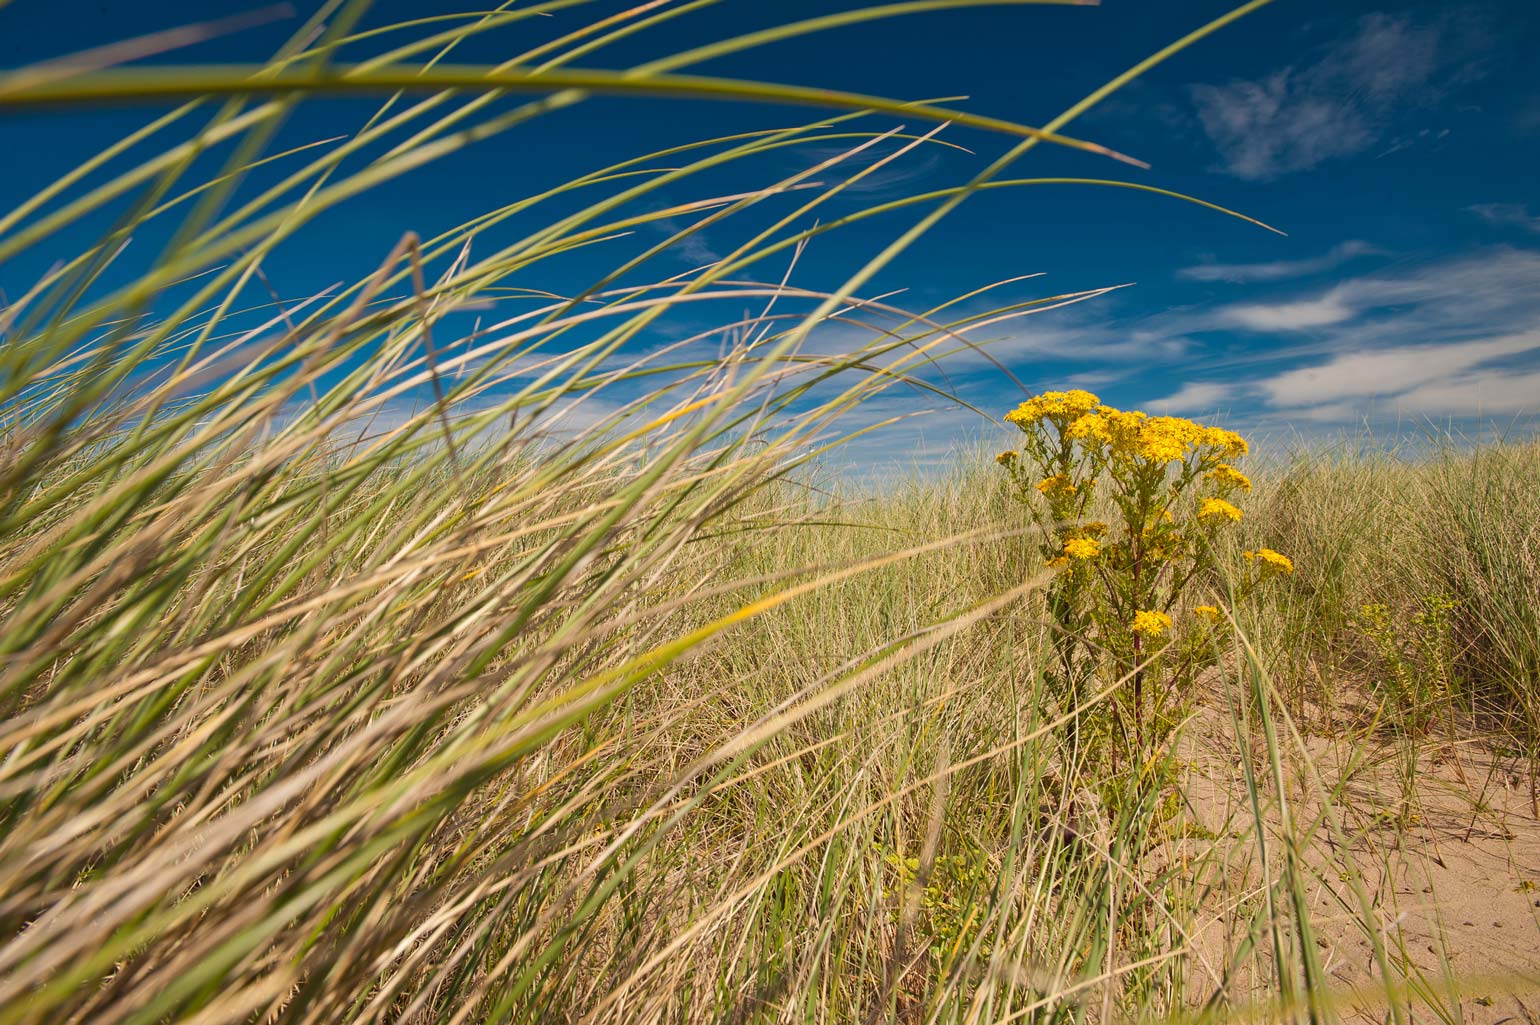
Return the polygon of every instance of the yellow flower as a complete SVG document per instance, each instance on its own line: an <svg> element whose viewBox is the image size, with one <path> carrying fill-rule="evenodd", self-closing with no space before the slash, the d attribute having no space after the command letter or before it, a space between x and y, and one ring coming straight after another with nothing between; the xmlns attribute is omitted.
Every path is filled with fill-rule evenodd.
<svg viewBox="0 0 1540 1025"><path fill-rule="evenodd" d="M1073 420L1089 412L1099 404L1098 396L1083 390L1044 392L1022 403L1005 417L1006 421L1015 424L1023 429L1044 419L1053 419L1065 422Z"/></svg>
<svg viewBox="0 0 1540 1025"><path fill-rule="evenodd" d="M1222 489L1227 490L1238 488L1248 493L1252 490L1252 482L1248 477L1230 465L1221 463L1206 474L1207 479L1214 483Z"/></svg>
<svg viewBox="0 0 1540 1025"><path fill-rule="evenodd" d="M1248 454L1250 446L1238 433L1215 427L1203 427L1198 440L1199 445L1219 450L1225 457L1232 458Z"/></svg>
<svg viewBox="0 0 1540 1025"><path fill-rule="evenodd" d="M1167 463L1184 459L1190 446L1197 441L1203 429L1192 421L1176 417L1163 416L1146 419L1141 425L1138 433L1137 454L1150 462Z"/></svg>
<svg viewBox="0 0 1540 1025"><path fill-rule="evenodd" d="M1217 498L1206 498L1202 500L1198 514L1199 520L1224 518L1237 523L1242 517L1241 510L1226 500Z"/></svg>
<svg viewBox="0 0 1540 1025"><path fill-rule="evenodd" d="M996 456L996 460L1000 465L1008 467L1012 465L1018 457L1018 453L1013 450L1008 450L1000 453Z"/></svg>
<svg viewBox="0 0 1540 1025"><path fill-rule="evenodd" d="M1105 535L1109 529L1108 524L1102 521L1089 521L1079 526L1079 533L1085 536L1092 537L1099 537Z"/></svg>
<svg viewBox="0 0 1540 1025"><path fill-rule="evenodd" d="M1211 622L1218 622L1222 614L1217 606L1207 605L1199 605L1194 607L1192 611L1200 617Z"/></svg>
<svg viewBox="0 0 1540 1025"><path fill-rule="evenodd" d="M1069 559L1065 556L1059 556L1049 560L1046 564L1048 568L1055 569L1060 569L1069 565Z"/></svg>
<svg viewBox="0 0 1540 1025"><path fill-rule="evenodd" d="M1108 441L1106 418L1098 413L1091 413L1081 416L1069 423L1065 431L1066 437L1075 440L1094 440L1104 442Z"/></svg>
<svg viewBox="0 0 1540 1025"><path fill-rule="evenodd" d="M1096 407L1100 401L1097 395L1084 390L1074 389L1060 394L1056 399L1057 409L1057 414L1068 419L1074 419L1086 414Z"/></svg>
<svg viewBox="0 0 1540 1025"><path fill-rule="evenodd" d="M1085 560L1095 558L1100 552L1100 542L1092 538L1084 537L1075 537L1067 540L1064 545L1064 554L1072 559Z"/></svg>
<svg viewBox="0 0 1540 1025"><path fill-rule="evenodd" d="M1170 616L1162 612L1141 610L1136 613L1131 628L1133 633L1151 638L1157 638L1162 636L1171 628L1172 622Z"/></svg>
<svg viewBox="0 0 1540 1025"><path fill-rule="evenodd" d="M1114 454L1125 457L1132 457L1138 453L1140 446L1140 430L1147 416L1139 411L1122 411L1104 407L1100 414L1103 426L1102 436Z"/></svg>
<svg viewBox="0 0 1540 1025"><path fill-rule="evenodd" d="M1036 485L1037 491L1051 498L1072 496L1077 493L1078 489L1074 483L1066 476L1062 474L1058 474L1045 478Z"/></svg>
<svg viewBox="0 0 1540 1025"><path fill-rule="evenodd" d="M1257 561L1264 576L1276 574L1283 575L1293 574L1294 566L1291 559L1280 553L1268 548L1262 548L1254 552L1249 551L1242 554L1248 562Z"/></svg>

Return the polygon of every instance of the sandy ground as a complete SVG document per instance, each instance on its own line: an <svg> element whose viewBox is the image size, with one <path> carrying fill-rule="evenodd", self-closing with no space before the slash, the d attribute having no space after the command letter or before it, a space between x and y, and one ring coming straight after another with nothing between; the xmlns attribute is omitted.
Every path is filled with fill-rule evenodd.
<svg viewBox="0 0 1540 1025"><path fill-rule="evenodd" d="M1307 880L1320 964L1335 986L1384 990L1368 922L1378 931L1386 960L1421 996L1414 1000L1414 1021L1462 1021L1485 1025L1540 1022L1540 822L1534 815L1527 764L1480 741L1425 737L1413 745L1398 737L1337 726L1300 734L1281 724L1286 741L1282 788L1266 757L1243 752L1222 695L1215 695L1191 725L1178 749L1188 767L1187 793L1199 823L1213 852L1223 851L1224 911L1193 943L1210 962L1210 986L1226 966L1215 964L1245 930L1245 919L1265 896L1264 875L1282 870L1286 835L1292 832ZM1266 869L1255 833L1244 769L1248 756L1258 777L1268 827ZM1384 1005L1349 1004L1348 1020L1384 1022ZM1275 990L1264 958L1238 988Z"/></svg>

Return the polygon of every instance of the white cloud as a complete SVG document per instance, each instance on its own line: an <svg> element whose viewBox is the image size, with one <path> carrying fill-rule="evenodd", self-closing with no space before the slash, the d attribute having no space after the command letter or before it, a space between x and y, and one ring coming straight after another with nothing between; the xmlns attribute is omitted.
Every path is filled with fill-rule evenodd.
<svg viewBox="0 0 1540 1025"><path fill-rule="evenodd" d="M1513 373L1507 370L1476 370L1455 375L1445 380L1426 383L1399 394L1353 398L1286 411L1291 421L1333 423L1380 419L1386 417L1510 417L1540 414L1540 372Z"/></svg>
<svg viewBox="0 0 1540 1025"><path fill-rule="evenodd" d="M1232 385L1215 382L1187 382L1176 392L1163 398L1150 401L1147 405L1158 412L1212 412L1234 392Z"/></svg>
<svg viewBox="0 0 1540 1025"><path fill-rule="evenodd" d="M1540 372L1514 373L1496 370L1461 375L1450 380L1428 383L1396 397L1398 410L1432 415L1437 414L1457 416L1516 414L1540 412Z"/></svg>
<svg viewBox="0 0 1540 1025"><path fill-rule="evenodd" d="M1383 254L1384 251L1367 242L1349 239L1320 256L1289 261L1278 261L1248 264L1200 264L1177 271L1178 277L1207 282L1246 283L1283 280L1311 275L1333 269L1352 259L1362 256Z"/></svg>
<svg viewBox="0 0 1540 1025"><path fill-rule="evenodd" d="M1275 303L1220 307L1209 314L1212 323L1246 324L1257 330L1288 335L1308 322L1331 320L1309 331L1307 342L1251 351L1238 358L1204 363L1205 376L1270 365L1284 369L1237 386L1232 406L1270 409L1292 421L1340 423L1388 413L1459 416L1540 413L1536 373L1540 349L1540 251L1500 246L1437 262L1344 280L1313 296L1295 294Z"/></svg>
<svg viewBox="0 0 1540 1025"><path fill-rule="evenodd" d="M967 309L983 320L958 327L955 333L938 339L926 326L915 324L904 329L907 337L923 339L915 344L926 346L927 358L914 355L916 346L900 345L878 361L887 365L899 360L907 370L934 380L937 368L951 374L995 370L997 362L1018 369L1026 365L1056 364L1099 365L1088 373L1107 373L1110 364L1119 376L1127 365L1183 355L1188 343L1165 332L1141 332L1116 323L1108 288L1074 293L1077 298L1041 306L1009 319L994 319L985 311L1008 300L976 301ZM837 353L884 340L870 330L851 323L835 323L815 330L805 351L809 354ZM1054 291L1053 285L1026 284L1009 299L1022 300ZM876 326L890 329L896 325L880 316L856 316ZM1065 371L1055 368L1052 387L1062 385ZM966 315L962 307L949 311L949 317ZM1028 380L1030 387L1043 383Z"/></svg>
<svg viewBox="0 0 1540 1025"><path fill-rule="evenodd" d="M1268 180L1293 171L1308 169L1330 158L1358 152L1371 144L1373 133L1350 103L1304 94L1306 90L1291 81L1291 70L1285 69L1263 80L1233 82L1225 86L1195 85L1189 90L1206 133L1220 151L1229 173L1246 180Z"/></svg>
<svg viewBox="0 0 1540 1025"><path fill-rule="evenodd" d="M1270 357L1326 352L1355 351L1418 342L1433 343L1485 338L1528 330L1540 321L1540 298L1534 283L1540 280L1540 251L1495 245L1452 259L1401 270L1346 279L1312 296L1295 294L1278 302L1238 304L1219 307L1209 313L1210 326L1238 325L1259 331L1286 332L1322 327L1309 350L1269 353Z"/></svg>
<svg viewBox="0 0 1540 1025"><path fill-rule="evenodd" d="M1540 349L1540 329L1486 340L1437 345L1413 345L1341 354L1323 364L1286 371L1260 384L1270 404L1281 407L1321 405L1345 398L1406 395L1420 389L1429 395L1450 393L1465 371L1501 358Z"/></svg>
<svg viewBox="0 0 1540 1025"><path fill-rule="evenodd" d="M1339 324L1351 318L1355 311L1334 294L1328 294L1318 299L1274 304L1253 304L1230 306L1226 311L1228 318L1235 323L1252 330L1269 332L1301 330Z"/></svg>
<svg viewBox="0 0 1540 1025"><path fill-rule="evenodd" d="M1434 342L1471 340L1526 331L1540 324L1540 297L1534 285L1540 281L1540 251L1501 246L1486 248L1460 257L1390 274L1372 275L1346 281L1331 289L1331 298L1370 316L1361 317L1340 340L1351 347L1403 344L1411 340Z"/></svg>
<svg viewBox="0 0 1540 1025"><path fill-rule="evenodd" d="M1231 174L1246 180L1268 180L1368 149L1390 133L1405 108L1431 105L1455 86L1479 76L1483 70L1472 55L1485 47L1485 33L1472 21L1449 15L1422 25L1406 17L1373 12L1360 18L1353 34L1327 47L1313 63L1280 69L1260 79L1190 86L1188 91L1203 126ZM1417 137L1415 132L1396 141Z"/></svg>
<svg viewBox="0 0 1540 1025"><path fill-rule="evenodd" d="M1540 365L1540 249L1493 245L1449 260L1393 267L1311 288L1257 286L1257 301L1137 312L1147 302L1135 291L982 327L968 336L1012 369L1029 390L1079 385L1109 395L1109 401L1188 415L1226 414L1226 422L1250 432L1260 423L1307 425L1319 430L1394 410L1410 414L1462 416L1538 412L1529 401ZM944 469L955 464L959 444L1009 442L991 418L1021 399L1016 386L978 353L962 348L935 366L910 358L903 366L915 376L975 403L986 417L923 389L900 383L864 403L842 422L846 428L925 410L930 412L862 436L824 460L858 475ZM806 355L846 352L878 340L855 322L820 325L807 342ZM1009 293L950 311L985 316L989 307L1063 289L1051 280L1012 286ZM1162 381L1192 375L1185 385L1151 402L1146 381L1157 366ZM712 358L720 339L704 336L666 359ZM875 310L853 311L850 319L891 327L894 321ZM849 374L806 397L810 404L853 382ZM1273 337L1267 346L1233 338L1241 327ZM633 384L605 389L611 400L634 397ZM688 333L709 324L713 311L702 311ZM913 351L902 346L882 360L890 362ZM957 345L951 340L932 349L937 355ZM634 384L634 389L650 388L655 378ZM1338 250L1297 263L1321 261Z"/></svg>
<svg viewBox="0 0 1540 1025"><path fill-rule="evenodd" d="M1465 208L1490 224L1502 226L1516 226L1535 233L1540 233L1540 216L1530 214L1526 205L1519 204L1497 203L1471 205Z"/></svg>
<svg viewBox="0 0 1540 1025"><path fill-rule="evenodd" d="M1116 399L1151 410L1202 416L1222 411L1238 426L1263 422L1327 426L1398 411L1407 415L1494 416L1540 411L1530 394L1540 395L1540 288L1540 250L1494 245L1455 257L1416 265L1401 264L1313 289L1258 289L1262 301L1182 308L1133 317L1112 298L1008 326L996 351L1030 388L1116 385ZM945 362L970 399L978 387L993 390L975 400L988 411L1007 405L1013 388L970 352ZM1140 377L1159 365L1161 375L1192 373L1193 379L1154 401L1137 394ZM1232 334L1240 328L1274 337L1273 345L1235 344ZM890 436L910 438L902 458L916 458L919 430L906 425ZM952 425L946 416L926 420L925 436L933 446L945 436L932 428ZM914 408L932 403L928 397L894 395Z"/></svg>
<svg viewBox="0 0 1540 1025"><path fill-rule="evenodd" d="M811 145L793 150L797 163L788 162L788 173L802 170L809 166L835 160L840 162L830 170L830 180L846 181L843 190L846 195L858 195L875 199L899 197L910 193L910 184L930 176L941 165L941 153L936 147L912 152L853 181L848 180L858 172L880 162L891 160L895 145L877 146L855 152L848 147L829 145ZM932 141L927 147L943 145ZM907 144L907 140L899 140L899 144Z"/></svg>
<svg viewBox="0 0 1540 1025"><path fill-rule="evenodd" d="M684 225L678 218L666 217L648 222L647 227L655 233L670 237L686 231L690 232L669 247L670 253L692 267L700 267L718 263L723 256L716 251L703 230L693 229L693 225Z"/></svg>
<svg viewBox="0 0 1540 1025"><path fill-rule="evenodd" d="M1127 376L1127 370L1102 369L1071 374L1064 379L1065 387L1084 389L1093 389L1117 382Z"/></svg>
<svg viewBox="0 0 1540 1025"><path fill-rule="evenodd" d="M898 416L903 420L841 442L821 459L825 465L837 467L852 477L877 480L919 473L943 472L957 465L959 453L981 445L995 450L1012 444L1019 434L962 406L930 394L920 395L898 386L867 398L827 430L820 441L826 443L847 437L864 427Z"/></svg>

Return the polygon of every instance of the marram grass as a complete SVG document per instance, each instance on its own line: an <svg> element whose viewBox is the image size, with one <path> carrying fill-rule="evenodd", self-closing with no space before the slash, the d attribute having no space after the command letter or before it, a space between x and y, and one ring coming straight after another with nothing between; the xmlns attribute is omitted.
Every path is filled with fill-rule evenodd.
<svg viewBox="0 0 1540 1025"><path fill-rule="evenodd" d="M704 4L644 4L561 31L494 68L453 63L459 44L534 16L587 5L565 0L364 30L361 2L327 2L263 66L107 68L167 44L168 36L0 75L0 108L185 100L0 217L0 262L47 252L59 260L0 311L0 1022L1017 1021L1326 1018L1364 1006L1406 1021L1460 986L1393 957L1358 867L1336 863L1317 839L1344 834L1340 788L1291 804L1293 704L1307 659L1343 659L1355 603L1413 601L1439 587L1482 616L1478 641L1460 650L1470 714L1518 739L1536 735L1533 544L1439 497L1534 477L1529 449L1487 451L1384 472L1420 497L1396 522L1438 553L1365 565L1375 537L1330 559L1323 530L1364 522L1360 468L1313 461L1255 487L1242 528L1298 558L1301 571L1248 620L1212 676L1216 706L1248 744L1239 814L1201 830L1183 812L1184 765L1169 753L1122 767L1116 801L1085 785L1093 760L1068 726L1130 682L1113 674L1068 706L1045 683L1053 636L1040 601L1051 579L992 466L857 497L827 486L818 465L863 430L864 403L895 385L945 397L922 372L992 324L1100 295L1102 290L985 303L1010 281L922 311L863 293L871 278L976 190L1089 184L1162 191L1133 181L1004 177L1037 144L1111 152L1063 133L1078 115L1147 68L1259 5L1253 2L1191 33L1040 127L978 117L957 107L682 74L691 64L806 32L962 4L933 0L844 12L619 69L593 70L590 54ZM373 272L336 290L283 299L266 273L297 236L312 242L335 205L502 132L522 131L600 91L822 105L827 118L625 158L426 239L405 231ZM1013 148L966 183L827 217L868 176L941 139L935 120L1006 136ZM834 287L791 284L798 254L827 232L915 206L917 220ZM1317 955L1316 883L1346 880L1333 921L1372 941L1373 982L1339 985ZM273 150L292 109L341 92L386 96L347 137ZM701 176L812 142L837 155L731 195L676 196ZM540 280L549 260L620 239L633 247L580 295L555 295ZM739 240L719 259L683 275L659 272L654 258L704 229ZM126 243L153 226L168 240L152 259Z"/></svg>

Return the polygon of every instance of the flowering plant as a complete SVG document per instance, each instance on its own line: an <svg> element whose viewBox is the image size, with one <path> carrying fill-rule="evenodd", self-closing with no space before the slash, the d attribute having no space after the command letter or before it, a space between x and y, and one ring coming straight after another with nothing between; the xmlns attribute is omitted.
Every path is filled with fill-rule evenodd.
<svg viewBox="0 0 1540 1025"><path fill-rule="evenodd" d="M1070 706L1079 708L1091 678L1103 667L1132 682L1107 701L1114 748L1141 756L1169 730L1171 699L1187 690L1223 614L1217 605L1184 606L1184 598L1205 569L1215 568L1218 536L1243 518L1238 503L1253 485L1233 463L1250 452L1248 443L1236 432L1180 418L1113 409L1089 391L1047 391L1019 405L1004 418L1022 431L1021 447L997 456L1038 528L1042 555L1056 576L1047 593L1056 657L1052 678L1066 689ZM1245 554L1244 577L1235 595L1242 598L1263 581L1293 572L1292 562L1282 554L1265 548Z"/></svg>

